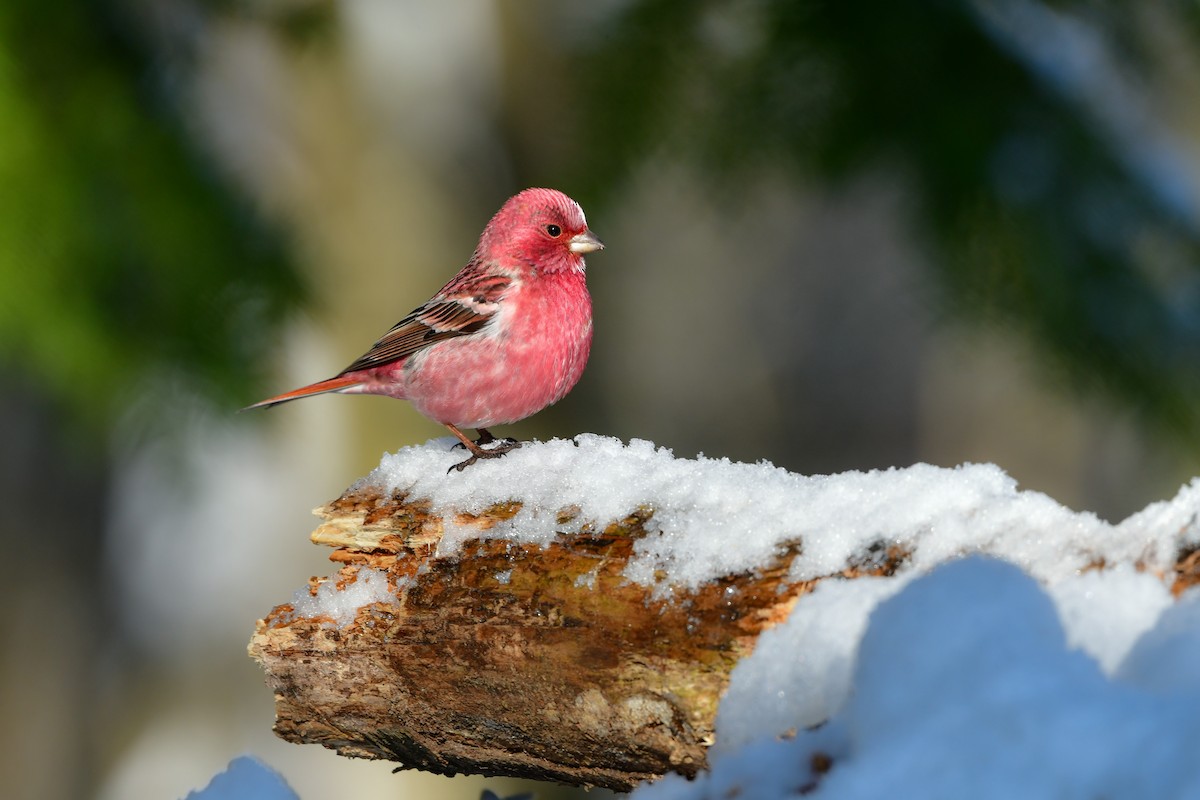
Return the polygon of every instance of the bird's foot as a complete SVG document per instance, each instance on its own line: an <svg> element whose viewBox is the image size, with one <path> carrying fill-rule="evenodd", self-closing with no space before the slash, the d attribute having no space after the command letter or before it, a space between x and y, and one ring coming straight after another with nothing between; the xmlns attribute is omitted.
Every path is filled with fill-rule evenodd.
<svg viewBox="0 0 1200 800"><path fill-rule="evenodd" d="M505 445L509 445L520 446L518 440L511 438L497 439L488 429L476 429L479 434L479 438L475 440L475 444L482 447L498 441Z"/></svg>
<svg viewBox="0 0 1200 800"><path fill-rule="evenodd" d="M513 439L493 440L501 442L497 446L487 449L477 446L471 449L472 453L471 457L462 462L450 467L446 472L456 471L460 472L481 459L499 458L511 451L522 446L522 442Z"/></svg>
<svg viewBox="0 0 1200 800"><path fill-rule="evenodd" d="M515 448L520 447L522 443L514 439L508 438L501 440L496 439L487 429L478 428L479 438L473 442L454 425L443 423L461 442L455 447L463 447L471 452L472 456L466 460L451 467L448 471L461 471L480 459L498 458ZM486 448L487 445L495 445Z"/></svg>
<svg viewBox="0 0 1200 800"><path fill-rule="evenodd" d="M486 429L481 428L476 430L480 435L474 442L475 446L482 447L498 441L504 444L519 444L518 440L511 438L498 439ZM454 449L469 449L467 440L459 434L456 429L456 435L460 435L461 441L454 445Z"/></svg>

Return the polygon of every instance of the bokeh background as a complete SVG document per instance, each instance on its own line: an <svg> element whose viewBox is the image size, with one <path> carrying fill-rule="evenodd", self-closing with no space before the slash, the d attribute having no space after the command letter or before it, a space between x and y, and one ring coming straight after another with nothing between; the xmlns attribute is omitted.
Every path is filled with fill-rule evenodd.
<svg viewBox="0 0 1200 800"><path fill-rule="evenodd" d="M769 461L801 473L992 460L1030 488L1114 521L1172 493L1200 469L1200 8L1190 1L992 0L838 3L803 0L417 3L413 0L4 0L0 12L0 526L6 558L7 613L0 616L0 794L7 798L173 799L201 786L233 756L253 751L279 770L303 798L477 797L484 784L504 794L528 784L403 774L273 739L270 696L244 650L255 619L330 564L307 540L313 509L374 467L381 453L444 433L403 404L379 398L320 398L253 415L235 412L253 400L335 373L464 264L484 223L509 194L530 185L552 185L579 199L608 249L589 260L597 330L591 366L570 398L503 433L542 438L586 432L650 439L680 454Z"/></svg>

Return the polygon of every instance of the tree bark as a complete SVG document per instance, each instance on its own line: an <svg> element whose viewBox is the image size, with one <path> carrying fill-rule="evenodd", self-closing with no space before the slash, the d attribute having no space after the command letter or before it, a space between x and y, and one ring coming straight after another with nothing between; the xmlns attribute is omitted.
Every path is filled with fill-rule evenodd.
<svg viewBox="0 0 1200 800"><path fill-rule="evenodd" d="M750 652L759 633L786 618L795 601L813 585L783 581L794 552L784 553L773 567L663 598L621 576L650 512L640 508L602 530L587 530L544 547L517 545L502 539L470 540L451 556L437 555L443 525L424 502L380 494L378 487L360 486L315 512L324 519L312 541L337 548L330 558L344 565L338 579L347 581L362 566L386 570L398 603L365 606L352 624L340 629L320 618L294 618L291 604L280 605L258 624L250 646L276 696L276 733L291 742L317 742L348 756L385 759L440 774L470 773L544 779L623 790L671 771L690 775L705 767L718 702L739 659ZM519 503L497 505L480 515L459 515L455 523L482 531L517 514ZM572 519L572 509L563 509L559 521Z"/></svg>

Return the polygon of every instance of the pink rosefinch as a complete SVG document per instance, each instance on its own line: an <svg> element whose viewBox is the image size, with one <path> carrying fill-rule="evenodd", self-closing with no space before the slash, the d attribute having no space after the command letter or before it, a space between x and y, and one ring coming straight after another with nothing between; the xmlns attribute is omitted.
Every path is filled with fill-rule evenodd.
<svg viewBox="0 0 1200 800"><path fill-rule="evenodd" d="M565 194L551 189L531 188L511 197L485 227L473 256L450 282L386 333L371 349L334 377L262 401L247 408L265 407L321 393L376 394L408 400L421 414L447 427L473 455L455 467L460 470L480 459L498 457L521 444L511 439L485 450L483 446L496 442L488 427L519 421L562 399L579 380L588 358L592 333L591 299L586 287L584 254L604 248L602 242L588 229L582 208ZM460 429L476 428L480 438L473 442Z"/></svg>

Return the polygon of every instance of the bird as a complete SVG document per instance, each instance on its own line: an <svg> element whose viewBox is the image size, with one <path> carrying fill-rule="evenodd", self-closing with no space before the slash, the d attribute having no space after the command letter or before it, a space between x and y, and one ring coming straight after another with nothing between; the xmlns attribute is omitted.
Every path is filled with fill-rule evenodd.
<svg viewBox="0 0 1200 800"><path fill-rule="evenodd" d="M470 259L437 293L398 322L367 351L335 376L252 404L243 410L268 407L324 393L383 395L408 401L420 414L446 427L472 455L449 469L460 471L482 459L498 458L523 444L512 439L497 440L488 428L520 421L561 400L576 385L588 361L593 332L592 305L585 278L585 255L605 248L603 243L589 228L581 206L561 191L531 187L509 198L488 222ZM462 429L476 429L479 439L471 440Z"/></svg>

